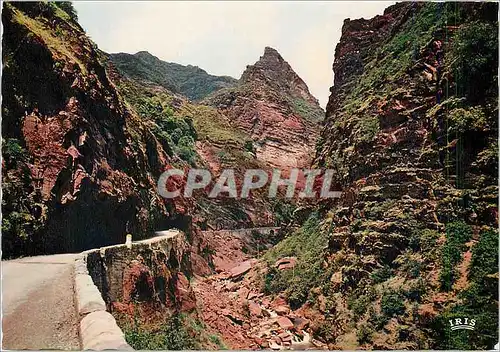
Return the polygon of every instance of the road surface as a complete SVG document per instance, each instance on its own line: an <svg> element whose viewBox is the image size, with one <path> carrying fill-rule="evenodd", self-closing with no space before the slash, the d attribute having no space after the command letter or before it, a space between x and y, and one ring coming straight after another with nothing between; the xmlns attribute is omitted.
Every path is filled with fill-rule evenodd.
<svg viewBox="0 0 500 352"><path fill-rule="evenodd" d="M74 299L73 279L75 254L63 254L57 255L31 257L1 262L2 272L2 349L66 349L80 349L80 344L78 332L78 319Z"/></svg>

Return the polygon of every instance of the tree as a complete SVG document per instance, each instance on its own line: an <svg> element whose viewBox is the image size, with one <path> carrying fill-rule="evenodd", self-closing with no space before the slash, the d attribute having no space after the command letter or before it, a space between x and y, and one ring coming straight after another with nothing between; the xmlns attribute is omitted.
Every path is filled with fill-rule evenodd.
<svg viewBox="0 0 500 352"><path fill-rule="evenodd" d="M57 2L57 6L68 14L72 20L77 21L78 21L78 17L77 12L73 6L72 2L70 1L60 1L62 2Z"/></svg>

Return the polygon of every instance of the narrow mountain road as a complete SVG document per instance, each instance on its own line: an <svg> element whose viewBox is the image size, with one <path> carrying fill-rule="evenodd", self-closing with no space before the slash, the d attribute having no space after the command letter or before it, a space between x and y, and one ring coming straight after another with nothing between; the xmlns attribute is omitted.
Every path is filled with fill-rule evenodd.
<svg viewBox="0 0 500 352"><path fill-rule="evenodd" d="M2 262L2 349L35 349L39 350L44 349L80 349L80 344L78 330L78 319L74 299L74 291L73 282L74 268L73 264L76 255L72 254L30 257Z"/></svg>

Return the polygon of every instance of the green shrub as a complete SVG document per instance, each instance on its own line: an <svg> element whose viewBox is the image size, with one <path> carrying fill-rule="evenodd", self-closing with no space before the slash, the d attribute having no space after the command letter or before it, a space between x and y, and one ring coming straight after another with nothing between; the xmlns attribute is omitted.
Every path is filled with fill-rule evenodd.
<svg viewBox="0 0 500 352"><path fill-rule="evenodd" d="M359 327L357 332L356 333L357 339L359 344L362 345L366 343L370 343L372 342L373 330L365 324L364 324Z"/></svg>
<svg viewBox="0 0 500 352"><path fill-rule="evenodd" d="M171 138L174 143L174 144L178 144L181 138L183 137L183 133L182 129L178 128L175 128L171 133Z"/></svg>
<svg viewBox="0 0 500 352"><path fill-rule="evenodd" d="M324 322L319 323L314 331L314 337L322 339L324 341L331 341L335 339L336 334L335 330L334 323L331 318L327 317Z"/></svg>
<svg viewBox="0 0 500 352"><path fill-rule="evenodd" d="M183 318L177 315L169 319L159 330L151 331L146 330L137 326L131 329L124 329L126 341L136 350L178 350L195 349L199 348L197 341L190 334L187 329Z"/></svg>
<svg viewBox="0 0 500 352"><path fill-rule="evenodd" d="M472 249L472 257L469 269L468 276L469 280L478 283L485 284L485 281L493 281L485 279L489 276L498 273L498 254L499 236L497 231L493 230L488 230L481 233L479 241Z"/></svg>
<svg viewBox="0 0 500 352"><path fill-rule="evenodd" d="M191 136L182 136L179 140L177 146L175 150L178 155L184 160L193 165L196 159L196 154L194 141Z"/></svg>
<svg viewBox="0 0 500 352"><path fill-rule="evenodd" d="M498 66L498 24L492 24L484 22L471 22L460 27L455 36L448 54L452 60L451 68L458 86L458 94L465 96L471 101L481 100L488 96L497 96Z"/></svg>
<svg viewBox="0 0 500 352"><path fill-rule="evenodd" d="M397 331L398 335L398 340L401 341L408 341L411 334L411 330L408 326L404 325L400 326L399 325Z"/></svg>
<svg viewBox="0 0 500 352"><path fill-rule="evenodd" d="M443 247L441 259L441 267L440 278L441 288L446 291L451 290L453 285L457 278L456 266L462 259L462 255L466 248L465 243L471 239L472 233L471 227L462 222L453 222L446 225L446 242Z"/></svg>
<svg viewBox="0 0 500 352"><path fill-rule="evenodd" d="M165 131L158 129L159 130L154 130L154 133L159 142L162 146L165 151L169 156L173 156L173 149L175 146L172 140L170 135Z"/></svg>
<svg viewBox="0 0 500 352"><path fill-rule="evenodd" d="M78 21L78 17L77 12L74 7L71 1L60 1L55 3L60 9L64 11L69 15L71 19L77 22Z"/></svg>
<svg viewBox="0 0 500 352"><path fill-rule="evenodd" d="M321 121L324 117L323 111L305 100L301 98L291 98L291 105L294 112L302 117L307 120L312 122L316 122Z"/></svg>
<svg viewBox="0 0 500 352"><path fill-rule="evenodd" d="M213 334L212 334L208 336L208 339L213 343L220 349L222 350L227 349L227 348L223 342L219 335Z"/></svg>
<svg viewBox="0 0 500 352"><path fill-rule="evenodd" d="M366 312L368 306L371 301L370 297L366 295L362 295L358 298L357 299L357 295L353 295L348 301L348 308L353 311L354 320L356 321L360 319Z"/></svg>
<svg viewBox="0 0 500 352"><path fill-rule="evenodd" d="M419 277L422 269L422 264L420 261L409 258L407 261L403 263L401 269L405 272L405 276L409 278L415 278Z"/></svg>
<svg viewBox="0 0 500 352"><path fill-rule="evenodd" d="M15 233L18 238L26 240L32 232L32 224L35 220L33 216L29 213L12 211L2 217L2 233Z"/></svg>
<svg viewBox="0 0 500 352"><path fill-rule="evenodd" d="M380 125L378 117L374 116L376 117L362 118L358 124L357 139L360 141L368 142L372 141L380 130Z"/></svg>
<svg viewBox="0 0 500 352"><path fill-rule="evenodd" d="M18 139L12 138L8 138L6 139L2 139L2 151L3 157L8 166L9 167L13 167L19 162L26 161L27 157L27 152L24 147L22 147Z"/></svg>
<svg viewBox="0 0 500 352"><path fill-rule="evenodd" d="M449 111L448 116L448 124L449 132L465 133L465 132L473 130L483 130L487 125L487 121L485 113L481 107L474 107L470 108L456 108Z"/></svg>
<svg viewBox="0 0 500 352"><path fill-rule="evenodd" d="M378 314L373 312L370 316L369 321L374 327L377 331L378 331L384 328L384 327L387 323L389 319L386 315L382 314Z"/></svg>
<svg viewBox="0 0 500 352"><path fill-rule="evenodd" d="M403 292L404 296L408 299L414 301L419 302L422 300L422 296L426 293L427 289L427 287L423 279L419 278L418 280L413 281L410 285L408 289Z"/></svg>
<svg viewBox="0 0 500 352"><path fill-rule="evenodd" d="M245 140L244 149L247 151L252 153L255 152L255 149L253 145L253 141L251 140L247 140L246 142Z"/></svg>
<svg viewBox="0 0 500 352"><path fill-rule="evenodd" d="M270 266L264 278L264 286L263 290L266 295L282 292L287 288L281 277L281 273L278 269L273 266Z"/></svg>
<svg viewBox="0 0 500 352"><path fill-rule="evenodd" d="M370 276L373 281L375 284L384 282L393 276L393 271L389 266L385 265L385 266L379 269L377 269L372 272Z"/></svg>
<svg viewBox="0 0 500 352"><path fill-rule="evenodd" d="M440 235L437 231L429 229L421 229L417 228L412 231L409 242L409 247L415 252L420 252L426 255L433 251L436 247L436 243Z"/></svg>
<svg viewBox="0 0 500 352"><path fill-rule="evenodd" d="M280 199L273 200L272 209L275 216L277 226L282 226L290 223L293 219L293 214L297 207L296 205L289 202L284 202Z"/></svg>
<svg viewBox="0 0 500 352"><path fill-rule="evenodd" d="M398 293L391 291L385 293L382 297L381 303L381 307L382 313L388 317L391 317L397 315L402 315L405 313L404 296Z"/></svg>
<svg viewBox="0 0 500 352"><path fill-rule="evenodd" d="M196 160L195 141L197 138L197 134L190 117L184 117L174 116L174 112L171 106L170 98L168 96L159 95L152 97L143 97L138 99L136 103L137 112L145 119L150 119L154 121L156 125L152 131L166 152L171 156L175 154L188 163L194 165Z"/></svg>

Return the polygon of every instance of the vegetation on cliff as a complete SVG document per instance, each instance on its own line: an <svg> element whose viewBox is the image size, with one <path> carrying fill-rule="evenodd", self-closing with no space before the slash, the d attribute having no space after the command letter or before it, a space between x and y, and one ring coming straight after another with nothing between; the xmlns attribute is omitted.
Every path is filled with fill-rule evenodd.
<svg viewBox="0 0 500 352"><path fill-rule="evenodd" d="M11 2L3 4L2 18L4 29L3 37L2 114L3 175L2 222L3 235L2 248L5 257L81 250L123 241L126 232L133 232L137 238L144 236L178 213L174 204L165 204L154 191L156 177L165 166L168 157L155 137L135 115L126 109L126 104L109 79L105 69L101 64L102 54L76 21L77 16L71 4L48 2L26 3Z"/></svg>
<svg viewBox="0 0 500 352"><path fill-rule="evenodd" d="M214 76L209 74L201 68L189 65L185 66L175 63L171 63L163 61L145 51L141 51L133 55L125 53L110 54L109 58L120 72L129 78L141 81L152 82L169 90L174 93L180 94L194 101L200 100L212 93L220 89L230 87L237 84L237 80L231 77L225 76Z"/></svg>
<svg viewBox="0 0 500 352"><path fill-rule="evenodd" d="M315 165L336 169L336 180L344 186L344 194L338 205L324 204L316 236L327 236L327 247L318 255L325 262L315 276L315 285L308 287L303 295L331 324L331 328L317 327L316 334L333 348L360 346L375 348L435 348L460 349L493 348L498 332L498 305L497 230L498 172L497 157L498 41L497 4L417 4L401 3L388 8L383 15L369 20L345 21L341 40L337 47L334 66L335 82L327 109L326 119L318 142ZM446 323L448 318L461 316L476 317L482 326L472 331L450 331ZM476 257L485 255L485 247L489 245L490 259L485 258L484 270ZM309 269L316 267L318 262L312 262Z"/></svg>

